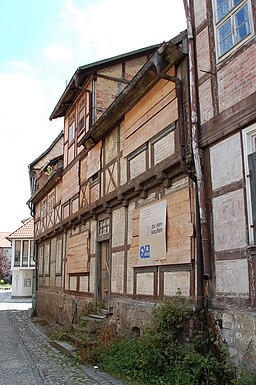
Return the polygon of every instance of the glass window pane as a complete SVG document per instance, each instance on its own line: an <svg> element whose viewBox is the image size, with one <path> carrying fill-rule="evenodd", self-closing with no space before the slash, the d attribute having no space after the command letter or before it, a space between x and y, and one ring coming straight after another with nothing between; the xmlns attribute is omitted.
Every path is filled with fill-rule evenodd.
<svg viewBox="0 0 256 385"><path fill-rule="evenodd" d="M234 6L235 6L241 2L243 0L233 0L234 2Z"/></svg>
<svg viewBox="0 0 256 385"><path fill-rule="evenodd" d="M219 33L220 51L220 56L224 54L232 48L233 44L232 39L231 20L232 19L228 19L219 29Z"/></svg>
<svg viewBox="0 0 256 385"><path fill-rule="evenodd" d="M250 28L248 10L248 6L247 4L241 8L235 15L235 35L236 43L243 39L245 37L250 33Z"/></svg>
<svg viewBox="0 0 256 385"><path fill-rule="evenodd" d="M217 0L217 18L219 22L224 16L226 16L229 12L231 7L230 6L230 0Z"/></svg>
<svg viewBox="0 0 256 385"><path fill-rule="evenodd" d="M15 243L15 249L14 262L14 266L20 266L20 262L21 248L21 242L20 240L16 240Z"/></svg>
<svg viewBox="0 0 256 385"><path fill-rule="evenodd" d="M23 242L23 246L22 261L22 266L28 266L28 248L29 242L28 240L24 240Z"/></svg>

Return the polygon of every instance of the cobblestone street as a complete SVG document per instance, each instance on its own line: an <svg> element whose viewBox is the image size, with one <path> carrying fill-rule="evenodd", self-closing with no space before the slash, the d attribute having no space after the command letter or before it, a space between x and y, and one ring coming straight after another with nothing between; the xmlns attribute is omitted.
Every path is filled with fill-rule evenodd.
<svg viewBox="0 0 256 385"><path fill-rule="evenodd" d="M32 323L28 316L28 310L32 303L11 299L11 292L0 291L0 344L1 348L0 363L0 385L66 385L70 384L75 385L85 384L90 385L124 385L119 381L114 379L108 375L92 368L79 364L73 359L66 356L53 347L46 336L36 325Z"/></svg>

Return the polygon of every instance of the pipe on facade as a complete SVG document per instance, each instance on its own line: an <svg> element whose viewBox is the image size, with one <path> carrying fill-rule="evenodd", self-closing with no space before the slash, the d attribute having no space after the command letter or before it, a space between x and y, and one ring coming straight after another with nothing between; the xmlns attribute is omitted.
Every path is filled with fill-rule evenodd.
<svg viewBox="0 0 256 385"><path fill-rule="evenodd" d="M190 0L183 0L187 24L188 51L189 59L189 90L191 114L191 124L192 146L198 193L199 209L201 228L202 247L204 268L203 271L203 278L208 281L212 276L210 260L210 251L209 236L206 212L205 183L203 177L199 148L198 112L196 81L195 53L192 21Z"/></svg>

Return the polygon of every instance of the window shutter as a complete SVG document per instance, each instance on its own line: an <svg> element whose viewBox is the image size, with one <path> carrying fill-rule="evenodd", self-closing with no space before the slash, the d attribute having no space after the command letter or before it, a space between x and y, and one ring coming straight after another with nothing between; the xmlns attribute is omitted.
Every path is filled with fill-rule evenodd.
<svg viewBox="0 0 256 385"><path fill-rule="evenodd" d="M251 196L252 216L253 222L254 240L254 244L256 244L256 151L248 156L249 169L250 183Z"/></svg>

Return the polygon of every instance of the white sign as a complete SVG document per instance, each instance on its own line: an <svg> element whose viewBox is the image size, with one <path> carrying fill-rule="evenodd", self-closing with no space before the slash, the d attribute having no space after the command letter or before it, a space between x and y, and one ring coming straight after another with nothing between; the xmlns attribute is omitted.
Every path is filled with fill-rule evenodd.
<svg viewBox="0 0 256 385"><path fill-rule="evenodd" d="M141 209L140 212L139 240L139 259L144 260L144 259L157 260L166 258L166 200L164 200Z"/></svg>

